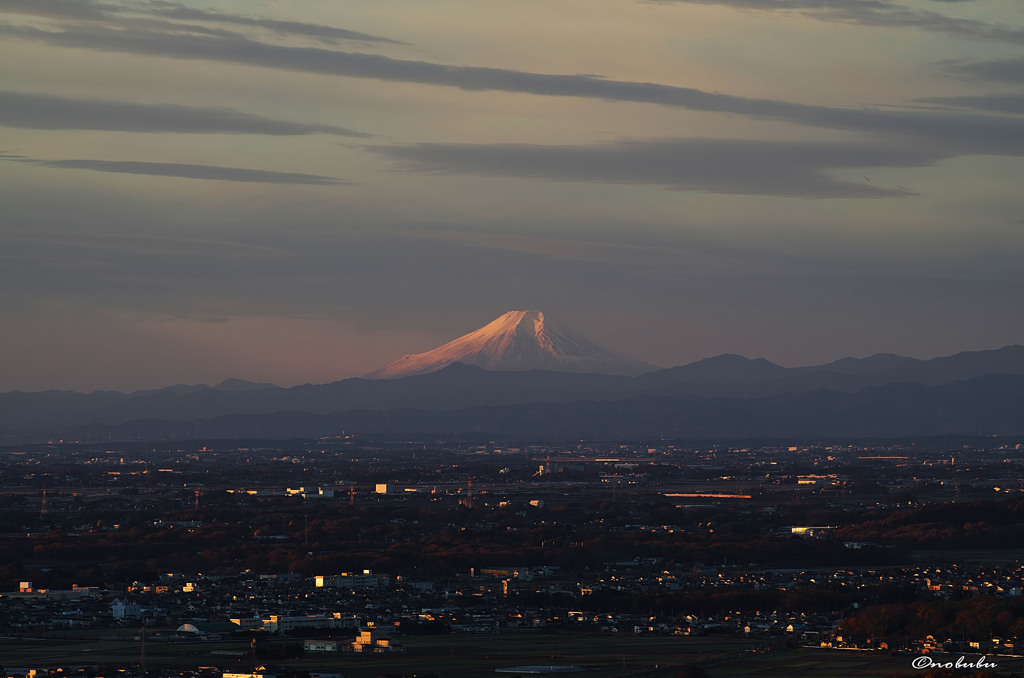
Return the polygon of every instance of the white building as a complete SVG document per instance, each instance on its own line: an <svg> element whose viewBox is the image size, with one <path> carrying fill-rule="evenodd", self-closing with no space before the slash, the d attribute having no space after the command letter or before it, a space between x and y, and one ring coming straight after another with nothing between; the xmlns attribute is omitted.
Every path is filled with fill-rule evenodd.
<svg viewBox="0 0 1024 678"><path fill-rule="evenodd" d="M110 603L111 615L115 620L126 619L140 619L142 611L141 608L137 603L123 601L117 598Z"/></svg>
<svg viewBox="0 0 1024 678"><path fill-rule="evenodd" d="M263 629L269 632L287 632L295 629L308 628L343 629L355 628L357 624L355 618L350 616L344 616L340 613L334 613L329 616L324 615L290 616L270 615L270 617L262 620Z"/></svg>

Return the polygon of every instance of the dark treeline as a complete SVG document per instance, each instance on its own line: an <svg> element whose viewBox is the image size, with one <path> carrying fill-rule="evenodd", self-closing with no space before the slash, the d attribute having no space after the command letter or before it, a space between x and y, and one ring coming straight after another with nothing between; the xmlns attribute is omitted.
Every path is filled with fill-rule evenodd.
<svg viewBox="0 0 1024 678"><path fill-rule="evenodd" d="M608 561L654 558L674 567L734 565L793 567L907 562L909 554L902 548L847 549L840 540L792 537L784 526L809 520L849 520L851 516L799 505L771 513L728 507L680 508L663 499L589 500L585 497L556 506L523 510L468 507L449 502L412 506L400 504L313 504L294 498L257 499L225 494L204 496L201 509L157 506L126 512L115 502L89 504L60 519L62 524L34 532L20 531L14 526L39 519L14 506L0 509L0 530L7 532L0 577L10 582L28 578L43 586L95 585L148 578L166 571L168 561L179 571L226 572L295 572L309 575L365 569L404 575L443 576L482 567L554 565L571 572L603 568Z"/></svg>
<svg viewBox="0 0 1024 678"><path fill-rule="evenodd" d="M159 504L126 512L120 502L135 501L130 491L102 503L92 502L74 509L43 529L24 529L40 519L13 501L0 508L0 531L6 532L0 577L9 584L28 578L43 586L97 585L148 578L165 571L170 561L178 571L233 572L244 571L319 574L366 569L403 575L442 576L485 567L555 565L567 571L600 570L609 560L658 559L668 567L738 566L787 567L894 565L909 563L910 549L990 548L1024 545L1024 501L983 501L922 507L846 509L824 503L781 505L772 512L723 505L684 509L658 497L633 497L619 501L584 496L542 508L467 507L450 502L344 504L340 502L318 504L285 497L262 499L224 493L205 495L200 509ZM788 525L831 525L837 528L822 540L791 536ZM858 550L845 547L847 542L860 542Z"/></svg>
<svg viewBox="0 0 1024 678"><path fill-rule="evenodd" d="M841 628L845 632L873 638L883 638L893 643L931 635L938 640L951 639L955 641L966 638L1024 638L1024 600L1021 596L1007 597L980 596L963 600L934 600L907 602L895 602L870 606L850 616L842 622Z"/></svg>

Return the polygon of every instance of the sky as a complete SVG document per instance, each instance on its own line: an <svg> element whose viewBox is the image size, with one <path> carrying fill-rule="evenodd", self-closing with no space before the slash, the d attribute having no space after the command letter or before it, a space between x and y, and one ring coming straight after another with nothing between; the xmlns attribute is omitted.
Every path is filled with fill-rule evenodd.
<svg viewBox="0 0 1024 678"><path fill-rule="evenodd" d="M427 351L515 309L538 309L614 350L666 368L726 352L797 366L886 352L925 358L1024 342L1024 2L1008 0L0 0L0 391L136 389L237 378L287 385L325 382L365 374L405 354Z"/></svg>

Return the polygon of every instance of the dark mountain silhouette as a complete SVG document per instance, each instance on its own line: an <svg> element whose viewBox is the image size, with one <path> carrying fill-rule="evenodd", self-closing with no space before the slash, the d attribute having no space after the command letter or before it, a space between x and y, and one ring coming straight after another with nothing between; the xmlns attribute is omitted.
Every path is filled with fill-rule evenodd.
<svg viewBox="0 0 1024 678"><path fill-rule="evenodd" d="M822 365L817 368L804 368L808 369L816 369L843 374L875 374L893 369L905 362L916 362L914 359L894 354L887 354L883 353L860 359L852 358L844 358Z"/></svg>
<svg viewBox="0 0 1024 678"><path fill-rule="evenodd" d="M538 403L438 411L403 409L383 411L362 410L329 413L281 412L268 415L233 415L190 422L142 420L115 426L92 425L69 431L71 437L92 440L130 440L261 437L272 438L315 437L345 432L367 439L435 439L598 440L666 438L714 439L808 437L893 437L950 435L1019 435L1024 433L1024 375L989 375L966 381L938 386L904 383L872 387L856 393L816 391L757 398L713 398L689 395L668 397L641 396L619 401L580 401L568 403Z"/></svg>
<svg viewBox="0 0 1024 678"><path fill-rule="evenodd" d="M290 432L269 433L283 417L309 423L309 427L363 425L374 432L392 424L400 430L451 431L529 431L528 422L536 422L537 433L571 431L582 436L657 430L658 435L696 435L701 431L797 431L871 435L898 434L898 429L926 433L1024 432L1024 409L1011 410L1019 402L1015 378L1024 375L1024 346L1011 346L996 350L967 352L928 361L883 354L861 359L845 359L814 367L786 368L764 360L726 354L677 367L631 376L545 371L491 371L457 362L432 373L394 379L355 379L289 388L232 380L213 386L180 386L129 394L107 391L85 394L63 391L0 393L0 432L44 436L87 430L106 437L130 434L122 425L184 437L215 424L241 435L294 435ZM260 429L245 433L246 425Z"/></svg>

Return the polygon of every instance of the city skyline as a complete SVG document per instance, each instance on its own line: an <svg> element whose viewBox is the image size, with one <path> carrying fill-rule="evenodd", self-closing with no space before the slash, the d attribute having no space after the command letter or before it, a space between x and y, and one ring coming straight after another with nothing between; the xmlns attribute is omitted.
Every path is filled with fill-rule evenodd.
<svg viewBox="0 0 1024 678"><path fill-rule="evenodd" d="M992 0L777 0L618 0L503 3L236 2L0 0L0 280L2 390L123 390L239 378L285 385L326 382L367 373L407 354L428 351L513 309L538 308L615 351L665 368L728 352L796 367L885 352L925 358L1024 343L1021 198L1019 186L1024 150L1024 6Z"/></svg>

